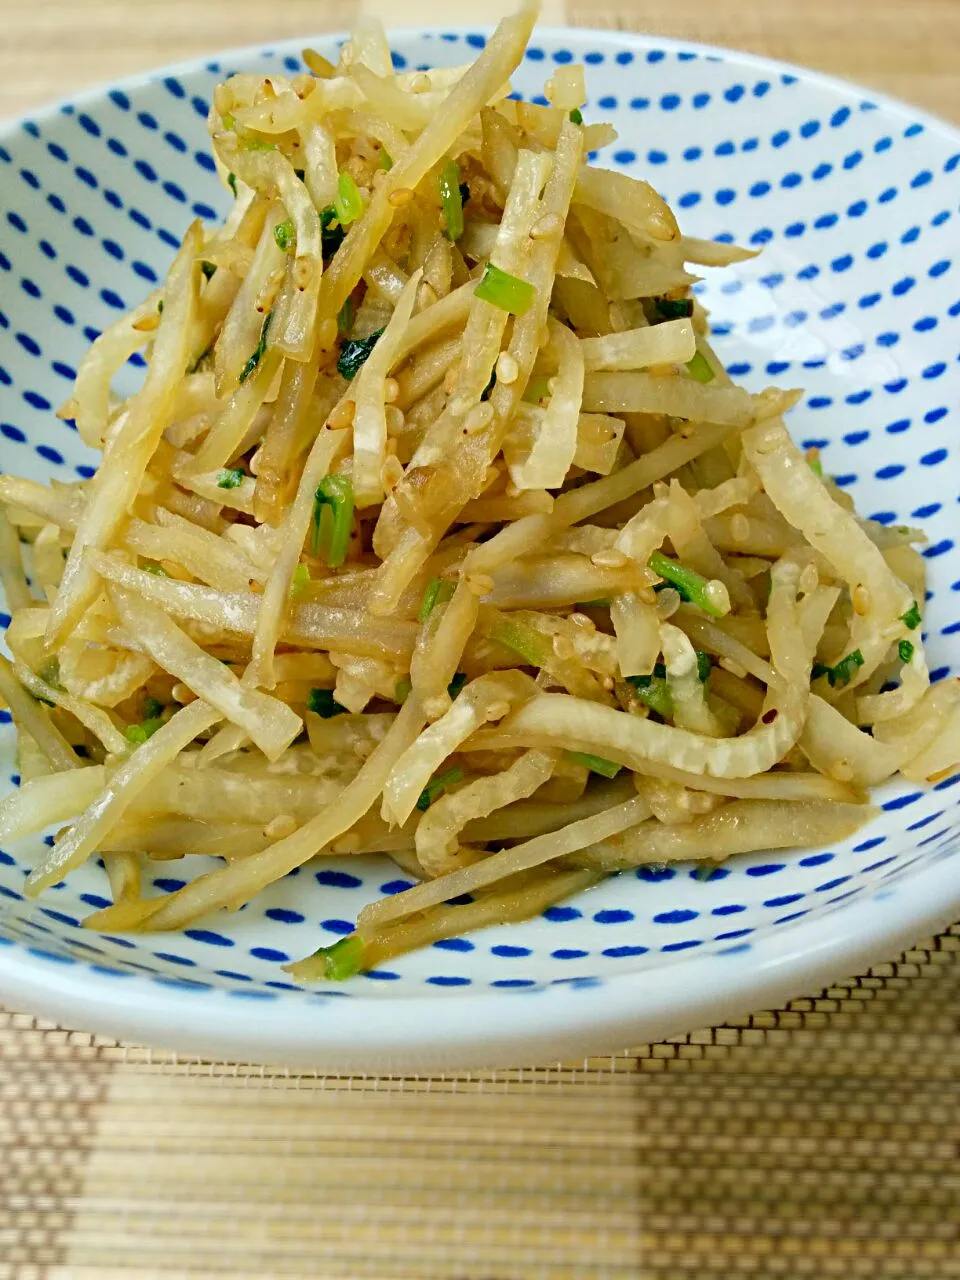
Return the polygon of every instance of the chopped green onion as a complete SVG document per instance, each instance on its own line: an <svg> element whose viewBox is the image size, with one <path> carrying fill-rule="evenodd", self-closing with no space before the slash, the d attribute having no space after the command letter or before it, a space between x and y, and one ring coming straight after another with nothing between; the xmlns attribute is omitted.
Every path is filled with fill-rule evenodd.
<svg viewBox="0 0 960 1280"><path fill-rule="evenodd" d="M406 700L412 690L412 683L409 677L395 683L395 701L402 705Z"/></svg>
<svg viewBox="0 0 960 1280"><path fill-rule="evenodd" d="M381 150L379 162L379 168L384 171L389 171L393 166L393 161L389 153L383 148Z"/></svg>
<svg viewBox="0 0 960 1280"><path fill-rule="evenodd" d="M144 571L158 576L169 577L168 573L159 562L147 560L143 562L142 567Z"/></svg>
<svg viewBox="0 0 960 1280"><path fill-rule="evenodd" d="M549 384L551 380L546 376L539 376L529 381L522 397L523 401L532 404L538 404L549 398L551 393Z"/></svg>
<svg viewBox="0 0 960 1280"><path fill-rule="evenodd" d="M274 227L274 238L277 245L281 251L286 252L295 241L295 230L294 225L291 219L287 219Z"/></svg>
<svg viewBox="0 0 960 1280"><path fill-rule="evenodd" d="M693 313L693 300L689 298L672 299L664 296L654 299L655 309L662 318L667 319L689 318Z"/></svg>
<svg viewBox="0 0 960 1280"><path fill-rule="evenodd" d="M289 592L290 597L294 598L302 593L303 589L310 583L311 579L310 571L308 565L304 563L299 563L296 567L293 575Z"/></svg>
<svg viewBox="0 0 960 1280"><path fill-rule="evenodd" d="M449 786L461 781L464 777L463 770L456 765L444 773L439 775L428 783L421 793L416 803L416 808L421 811L426 811L444 790Z"/></svg>
<svg viewBox="0 0 960 1280"><path fill-rule="evenodd" d="M336 701L332 690L320 688L310 688L307 700L307 709L325 720L346 712L346 708Z"/></svg>
<svg viewBox="0 0 960 1280"><path fill-rule="evenodd" d="M161 728L164 722L159 716L146 718L142 723L127 726L124 731L124 735L128 742L134 745L143 745L157 730Z"/></svg>
<svg viewBox="0 0 960 1280"><path fill-rule="evenodd" d="M360 935L353 933L326 947L319 948L309 959L314 960L322 960L322 971L318 976L318 980L342 981L356 975L363 967L363 958L365 946L364 940Z"/></svg>
<svg viewBox="0 0 960 1280"><path fill-rule="evenodd" d="M818 449L810 449L805 453L805 458L810 469L814 474L821 478L823 477L823 469Z"/></svg>
<svg viewBox="0 0 960 1280"><path fill-rule="evenodd" d="M490 632L490 638L517 653L527 665L542 667L549 662L553 652L552 646L542 635L531 626L507 617L500 617Z"/></svg>
<svg viewBox="0 0 960 1280"><path fill-rule="evenodd" d="M227 182L235 197L237 196L237 181L236 176L233 172L227 174Z"/></svg>
<svg viewBox="0 0 960 1280"><path fill-rule="evenodd" d="M417 619L421 624L426 621L436 606L449 600L454 593L455 587L453 582L442 580L438 576L430 579L423 596L418 610Z"/></svg>
<svg viewBox="0 0 960 1280"><path fill-rule="evenodd" d="M217 266L210 262L205 261L201 263L201 269L205 278L209 280L217 271Z"/></svg>
<svg viewBox="0 0 960 1280"><path fill-rule="evenodd" d="M332 205L323 209L320 214L321 228L321 249L323 258L328 259L338 250L344 239L346 234L339 220L336 208Z"/></svg>
<svg viewBox="0 0 960 1280"><path fill-rule="evenodd" d="M246 477L244 471L238 468L225 468L218 471L217 482L217 487L222 489L231 490L240 486Z"/></svg>
<svg viewBox="0 0 960 1280"><path fill-rule="evenodd" d="M365 338L348 340L344 342L337 362L337 370L347 381L352 381L369 356L384 330L382 327Z"/></svg>
<svg viewBox="0 0 960 1280"><path fill-rule="evenodd" d="M831 688L840 687L845 687L851 680L855 669L864 665L864 658L860 650L856 649L844 657L833 667L819 663L814 664L811 673L811 678L816 679L825 675Z"/></svg>
<svg viewBox="0 0 960 1280"><path fill-rule="evenodd" d="M259 341L254 351L248 359L241 372L238 380L241 385L251 376L259 364L266 350L266 341L273 315L272 309L264 318Z"/></svg>
<svg viewBox="0 0 960 1280"><path fill-rule="evenodd" d="M463 234L464 226L463 209L459 186L460 169L455 161L450 160L442 166L439 176L439 187L442 206L446 221L446 233L449 240L456 241Z"/></svg>
<svg viewBox="0 0 960 1280"><path fill-rule="evenodd" d="M900 619L910 630L915 630L921 625L922 617L918 602L914 600L911 607Z"/></svg>
<svg viewBox="0 0 960 1280"><path fill-rule="evenodd" d="M447 689L448 694L451 699L455 699L461 691L467 682L468 677L466 673L457 671L454 676Z"/></svg>
<svg viewBox="0 0 960 1280"><path fill-rule="evenodd" d="M663 664L656 664L653 674L645 676L631 676L626 678L626 682L633 687L639 700L664 719L669 719L673 713L672 699L665 677L666 673Z"/></svg>
<svg viewBox="0 0 960 1280"><path fill-rule="evenodd" d="M591 754L570 750L565 753L568 758L586 767L591 771L611 779L618 775L623 766L607 759Z"/></svg>
<svg viewBox="0 0 960 1280"><path fill-rule="evenodd" d="M223 115L222 120L224 127L229 130L235 130L236 124L235 116L229 112Z"/></svg>
<svg viewBox="0 0 960 1280"><path fill-rule="evenodd" d="M914 653L914 645L908 640L901 640L898 645L898 654L901 661L906 664L910 662Z"/></svg>
<svg viewBox="0 0 960 1280"><path fill-rule="evenodd" d="M704 384L710 383L716 376L714 370L706 358L701 352L697 351L693 358L687 362L687 368L692 376L698 381Z"/></svg>
<svg viewBox="0 0 960 1280"><path fill-rule="evenodd" d="M337 322L338 332L342 335L347 334L352 327L354 316L354 307L352 295L348 295L339 312L337 318Z"/></svg>
<svg viewBox="0 0 960 1280"><path fill-rule="evenodd" d="M702 651L696 651L697 664L698 668L698 676L701 683L706 683L709 678L712 667L712 660L708 654Z"/></svg>
<svg viewBox="0 0 960 1280"><path fill-rule="evenodd" d="M648 567L676 589L683 600L696 605L712 616L721 617L723 613L710 598L708 581L699 574L672 560L656 550L648 559Z"/></svg>
<svg viewBox="0 0 960 1280"><path fill-rule="evenodd" d="M573 108L569 113L569 120L576 125L583 125L583 118L582 113L579 108Z"/></svg>
<svg viewBox="0 0 960 1280"><path fill-rule="evenodd" d="M321 528L324 509L329 508L331 517L323 541L327 548L327 562L331 568L339 567L345 560L352 528L354 508L354 497L350 476L335 473L326 477L321 481L315 492L313 519L313 548L315 553L319 552L321 541Z"/></svg>
<svg viewBox="0 0 960 1280"><path fill-rule="evenodd" d="M339 174L338 181L338 193L333 206L342 228L362 216L364 210L363 201L355 180L349 172L344 171Z"/></svg>
<svg viewBox="0 0 960 1280"><path fill-rule="evenodd" d="M148 696L144 702L144 717L147 721L161 716L163 711L163 704L156 699Z"/></svg>
<svg viewBox="0 0 960 1280"><path fill-rule="evenodd" d="M475 288L474 296L517 316L523 315L530 308L535 296L535 289L532 284L499 268L492 263L487 262L483 276Z"/></svg>

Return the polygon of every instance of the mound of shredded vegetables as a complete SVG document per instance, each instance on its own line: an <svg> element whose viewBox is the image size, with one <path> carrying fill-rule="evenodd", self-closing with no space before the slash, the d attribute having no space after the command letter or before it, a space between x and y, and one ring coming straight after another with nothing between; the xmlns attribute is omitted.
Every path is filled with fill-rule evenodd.
<svg viewBox="0 0 960 1280"><path fill-rule="evenodd" d="M799 393L735 387L707 342L707 317L691 292L698 267L737 263L749 252L683 236L671 211L648 183L594 166L586 156L616 137L610 125L585 120L583 68L557 67L540 107L507 96L536 14L529 6L503 23L472 66L396 74L381 27L366 21L343 47L337 66L306 50L307 75L236 75L217 88L209 122L215 157L236 204L222 228L190 226L163 285L93 342L62 414L103 457L94 478L73 485L0 476L0 566L11 613L0 691L17 724L22 787L0 805L0 836L7 840L66 822L26 884L34 895L98 853L105 861L115 902L85 922L106 932L173 930L240 905L312 858L384 852L421 883L365 907L353 934L291 967L299 979L340 979L445 936L528 916L622 868L692 859L710 866L735 853L839 841L872 817L866 789L896 774L935 780L960 760L957 682L930 685L919 629L926 585L918 531L864 521L811 455L799 452L782 420ZM141 896L142 865L190 853L212 855L211 869L172 894ZM136 351L148 362L142 389L118 401L111 382Z"/></svg>

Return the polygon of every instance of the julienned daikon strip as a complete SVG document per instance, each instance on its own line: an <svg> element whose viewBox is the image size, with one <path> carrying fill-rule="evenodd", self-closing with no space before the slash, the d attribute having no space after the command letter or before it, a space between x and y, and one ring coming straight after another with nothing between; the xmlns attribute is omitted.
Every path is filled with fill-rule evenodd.
<svg viewBox="0 0 960 1280"><path fill-rule="evenodd" d="M782 415L797 402L801 393L770 389L754 395L739 387L705 385L687 376L662 376L639 372L594 372L586 374L582 408L589 412L638 412L667 415L696 422L723 423L739 427L746 427Z"/></svg>
<svg viewBox="0 0 960 1280"><path fill-rule="evenodd" d="M351 973L375 968L385 960L446 938L457 936L482 928L522 921L542 913L550 906L589 888L598 881L601 873L583 869L548 869L503 885L499 891L493 890L478 897L475 901L457 905L438 906L422 916L386 927L369 940L352 934L334 946L343 946L354 941L359 954ZM331 970L328 954L332 948L325 948L304 960L284 967L298 981L317 981L345 976Z"/></svg>
<svg viewBox="0 0 960 1280"><path fill-rule="evenodd" d="M911 607L911 594L890 569L879 550L862 529L854 516L834 499L822 481L813 472L781 421L774 421L749 430L743 434L744 451L761 478L765 490L783 516L829 561L861 602L864 612L855 612L851 629L851 649L859 649L864 661L850 681L851 688L860 684L878 667L893 640L908 634L900 619Z"/></svg>
<svg viewBox="0 0 960 1280"><path fill-rule="evenodd" d="M86 809L104 789L108 772L102 765L81 768L73 768L23 782L0 801L0 840L11 841L31 835L72 818Z"/></svg>
<svg viewBox="0 0 960 1280"><path fill-rule="evenodd" d="M10 711L18 727L30 735L55 771L71 770L79 767L80 761L60 731L51 720L46 708L25 690L18 679L11 664L4 656L0 655L0 696Z"/></svg>
<svg viewBox="0 0 960 1280"><path fill-rule="evenodd" d="M32 697L59 707L72 716L100 741L106 751L114 754L126 752L128 741L103 709L56 686L41 678L23 664L17 663L14 668L15 677Z"/></svg>
<svg viewBox="0 0 960 1280"><path fill-rule="evenodd" d="M134 801L182 750L220 719L220 714L200 700L181 709L129 757L110 777L104 789L77 820L41 859L26 882L26 892L33 897L61 879L99 848L105 837Z"/></svg>
<svg viewBox="0 0 960 1280"><path fill-rule="evenodd" d="M472 893L498 881L584 849L597 842L635 826L649 815L649 807L641 796L636 797L586 819L570 824L561 831L540 836L507 850L503 850L468 866L388 898L383 898L365 907L358 918L357 930L363 937L372 937L387 923L468 893Z"/></svg>
<svg viewBox="0 0 960 1280"><path fill-rule="evenodd" d="M205 652L159 608L131 591L112 584L109 593L125 627L138 646L147 652L157 665L174 676L229 721L243 730L270 760L278 759L302 729L302 720L285 704L255 689L244 686L227 666Z"/></svg>
<svg viewBox="0 0 960 1280"><path fill-rule="evenodd" d="M154 332L143 323L157 316L161 295L160 291L154 291L148 298L105 329L93 342L78 366L72 399L76 405L75 422L79 436L88 447L98 449L102 447L110 416L111 382L129 358L149 341Z"/></svg>
<svg viewBox="0 0 960 1280"><path fill-rule="evenodd" d="M391 224L395 211L390 199L394 191L416 188L434 164L449 151L476 113L510 76L520 62L536 16L535 6L526 4L518 14L502 21L477 60L456 84L445 100L444 105L402 157L396 162L378 187L364 215L351 229L322 280L319 303L320 318L335 317L359 280L373 251Z"/></svg>
<svg viewBox="0 0 960 1280"><path fill-rule="evenodd" d="M786 806L775 801L735 800L688 823L667 825L659 822L646 822L616 838L597 842L590 850L575 857L578 862L595 870L614 871L635 866L705 859L718 862L733 855L773 849L817 847L847 839L880 813L870 806L807 801Z"/></svg>
<svg viewBox="0 0 960 1280"><path fill-rule="evenodd" d="M646 369L653 365L686 364L696 352L696 335L690 319L675 319L658 324L602 336L580 339L580 345L586 372L633 370Z"/></svg>
<svg viewBox="0 0 960 1280"><path fill-rule="evenodd" d="M256 617L251 662L244 683L273 688L275 683L273 667L274 652L289 612L291 587L315 511L317 488L348 444L347 432L333 431L326 425L319 431L302 471L295 499L288 511L281 529L282 542L266 584Z"/></svg>
<svg viewBox="0 0 960 1280"><path fill-rule="evenodd" d="M176 393L187 362L192 329L196 315L199 268L196 260L202 243L199 221L191 224L163 287L165 304L153 345L153 353L142 389L129 401L126 422L107 445L101 465L88 489L87 501L68 557L59 591L51 606L47 640L49 648L57 648L92 603L99 584L96 573L83 554L88 547L105 548L116 535L138 491L148 463L170 418Z"/></svg>
<svg viewBox="0 0 960 1280"><path fill-rule="evenodd" d="M650 184L621 173L585 166L578 179L574 196L574 203L583 205L614 217L629 230L643 238L661 242L669 242L680 238L675 216Z"/></svg>
<svg viewBox="0 0 960 1280"><path fill-rule="evenodd" d="M540 548L545 540L559 532L631 497L723 441L735 429L729 424L701 426L686 436L678 434L613 474L559 495L551 515L526 517L506 527L485 543L476 545L469 554L464 568L477 573L488 573L517 558Z"/></svg>
<svg viewBox="0 0 960 1280"><path fill-rule="evenodd" d="M442 875L459 867L457 835L468 822L481 819L514 802L531 796L552 774L556 761L556 753L530 750L502 772L475 780L457 792L445 794L428 809L418 824L415 835L417 855L424 869L432 876Z"/></svg>
<svg viewBox="0 0 960 1280"><path fill-rule="evenodd" d="M417 270L403 287L390 320L360 371L353 388L355 407L353 423L353 445L354 457L352 477L355 502L359 509L383 502L383 468L386 455L387 433L384 393L385 380L391 368L398 361L403 335L411 317L423 271Z"/></svg>
<svg viewBox="0 0 960 1280"><path fill-rule="evenodd" d="M26 579L18 535L5 512L0 508L0 577L7 608L11 611L28 607L35 602Z"/></svg>
<svg viewBox="0 0 960 1280"><path fill-rule="evenodd" d="M401 824L410 816L422 791L441 764L480 726L490 720L503 718L521 698L531 696L535 689L532 681L520 671L486 674L466 685L448 711L420 734L395 763L383 787L382 815L385 820Z"/></svg>
<svg viewBox="0 0 960 1280"><path fill-rule="evenodd" d="M577 451L579 419L584 379L584 357L581 345L567 328L551 318L548 322L550 337L550 349L558 364L558 371L552 380L550 400L536 436L526 457L509 464L510 477L515 487L521 490L559 488L563 484Z"/></svg>
<svg viewBox="0 0 960 1280"><path fill-rule="evenodd" d="M103 578L129 588L158 604L178 619L200 622L216 629L225 635L252 636L255 631L258 607L262 597L253 594L219 592L195 583L181 582L139 570L113 557L91 553L90 561ZM290 643L304 648L351 652L361 656L409 658L417 635L417 624L397 619L371 618L357 611L293 602L280 636Z"/></svg>
<svg viewBox="0 0 960 1280"><path fill-rule="evenodd" d="M203 876L167 897L160 908L143 923L149 931L181 928L191 921L228 904L248 901L264 888L307 861L360 819L374 803L397 759L416 737L423 722L422 713L415 699L409 698L401 709L386 736L355 778L332 804L324 809L290 836L243 860Z"/></svg>

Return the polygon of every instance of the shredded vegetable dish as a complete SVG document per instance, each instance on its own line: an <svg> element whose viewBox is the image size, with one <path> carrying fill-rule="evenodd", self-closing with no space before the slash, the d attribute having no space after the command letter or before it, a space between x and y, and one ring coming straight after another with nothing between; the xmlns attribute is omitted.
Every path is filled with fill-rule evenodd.
<svg viewBox="0 0 960 1280"><path fill-rule="evenodd" d="M396 74L382 28L367 20L342 48L338 65L307 49L308 75L236 75L217 87L208 125L219 170L236 202L221 228L189 227L163 285L94 341L61 414L102 457L94 478L73 484L0 477L0 566L11 613L0 691L17 724L22 785L0 805L0 836L9 840L61 824L26 883L35 895L96 854L107 868L114 902L84 922L106 932L175 930L245 903L311 858L385 853L420 883L365 907L352 934L290 967L298 980L341 979L449 935L531 916L618 869L690 859L710 867L732 854L841 841L873 816L867 789L897 774L933 781L960 761L958 682L930 683L921 637L924 573L919 531L867 521L783 425L800 392L734 386L709 344L707 316L691 291L700 269L740 262L749 251L687 237L652 186L587 160L616 134L586 116L583 68L557 66L538 106L509 96L536 14L532 6L503 21L473 65ZM199 852L219 861L175 893L143 896L142 867ZM111 390L116 373L139 351L148 365L141 389L122 401Z"/></svg>

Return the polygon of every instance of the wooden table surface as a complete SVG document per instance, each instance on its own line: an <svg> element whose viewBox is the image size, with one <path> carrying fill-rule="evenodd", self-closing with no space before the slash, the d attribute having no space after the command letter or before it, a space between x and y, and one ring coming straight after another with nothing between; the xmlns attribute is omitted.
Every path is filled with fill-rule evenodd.
<svg viewBox="0 0 960 1280"><path fill-rule="evenodd" d="M388 25L490 22L513 7L513 0L289 0L267 5L258 0L32 0L0 0L0 117L12 115L85 86L129 75L139 70L230 47L347 28L360 12L375 13ZM960 0L710 0L543 0L543 22L635 30L720 44L788 60L860 81L960 122L960 78L956 56L960 43Z"/></svg>

